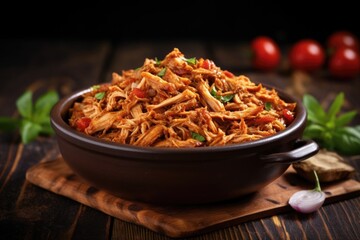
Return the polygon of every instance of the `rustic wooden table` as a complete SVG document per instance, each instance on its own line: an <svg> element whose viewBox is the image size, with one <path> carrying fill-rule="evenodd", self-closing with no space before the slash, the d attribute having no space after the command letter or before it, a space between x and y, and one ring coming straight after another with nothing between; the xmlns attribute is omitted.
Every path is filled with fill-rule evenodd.
<svg viewBox="0 0 360 240"><path fill-rule="evenodd" d="M287 70L287 64L284 60L279 71L271 73L263 73L252 70L247 56L243 51L246 45L232 42L216 42L188 41L116 42L101 40L85 42L78 40L65 41L55 40L1 40L0 49L0 116L17 116L15 101L26 89L31 89L36 93L35 97L49 89L55 89L63 96L77 90L102 82L110 81L111 73L140 66L146 57L163 57L176 46L188 57L202 57L212 59L220 67L238 74L247 74L253 81L267 83L293 92L300 97L305 92L309 92L326 104L340 91L344 91L347 100L345 110L356 109L360 112L360 102L358 98L360 87L360 78L345 82L332 80L325 71L309 76ZM21 143L19 133L0 133L0 239L171 239L166 236L143 227L117 219L65 197L60 196L29 183L25 177L26 171L37 163L54 159L60 154L55 137L40 137L35 141L25 145ZM360 239L360 195L325 205L314 214L302 215L293 211L234 225L226 228L187 238L188 239L342 239ZM356 156L346 158L360 172L360 157ZM358 115L353 124L360 124L360 119ZM360 180L358 171L354 178Z"/></svg>

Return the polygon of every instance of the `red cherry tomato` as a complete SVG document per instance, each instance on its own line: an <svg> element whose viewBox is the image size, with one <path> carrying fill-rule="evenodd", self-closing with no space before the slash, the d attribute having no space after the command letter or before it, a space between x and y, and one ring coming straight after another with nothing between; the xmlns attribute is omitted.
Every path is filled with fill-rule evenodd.
<svg viewBox="0 0 360 240"><path fill-rule="evenodd" d="M328 49L332 52L335 52L335 50L341 47L347 47L352 48L357 51L359 51L359 39L352 33L348 31L338 31L333 33L328 37L327 41L327 45Z"/></svg>
<svg viewBox="0 0 360 240"><path fill-rule="evenodd" d="M329 71L331 75L337 78L347 79L356 77L359 74L360 70L360 57L358 52L351 48L345 47L341 47L336 50L331 56L329 60Z"/></svg>
<svg viewBox="0 0 360 240"><path fill-rule="evenodd" d="M282 114L283 112L283 117L285 121L285 123L289 125L294 119L294 115L293 114L290 110L286 109L283 109Z"/></svg>
<svg viewBox="0 0 360 240"><path fill-rule="evenodd" d="M254 38L251 43L251 49L253 53L253 57L252 61L253 67L259 70L270 71L275 69L278 67L281 57L281 52L278 46L274 40L269 37L263 36L259 36L255 38Z"/></svg>
<svg viewBox="0 0 360 240"><path fill-rule="evenodd" d="M309 72L313 71L318 70L322 67L325 61L325 52L323 47L316 40L310 39L302 39L294 44L290 50L289 55L290 67L296 70L300 70Z"/></svg>

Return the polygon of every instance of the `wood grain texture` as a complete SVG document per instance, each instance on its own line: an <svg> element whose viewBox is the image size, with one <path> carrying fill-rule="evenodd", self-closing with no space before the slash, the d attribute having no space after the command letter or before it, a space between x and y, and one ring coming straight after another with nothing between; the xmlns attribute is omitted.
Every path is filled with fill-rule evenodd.
<svg viewBox="0 0 360 240"><path fill-rule="evenodd" d="M20 142L20 138L18 132L6 133L0 132L0 239L80 239L94 237L98 239L104 239L111 234L110 228L106 227L112 219L108 215L74 202L66 198L59 198L31 184L25 180L26 170L39 162L53 159L59 154L55 137L42 136L30 143L25 145ZM56 89L61 97L80 88L93 85L98 82L103 70L103 64L110 50L110 46L108 42L94 41L83 42L77 41L64 41L56 40L52 41L38 40L27 41L11 40L0 40L0 77L1 81L0 96L0 116L17 116L15 101L27 89L34 91L34 99L41 94L50 89Z"/></svg>
<svg viewBox="0 0 360 240"><path fill-rule="evenodd" d="M338 91L344 91L346 98L344 111L353 110L360 112L359 90L360 86L360 77L349 81L337 81L330 78L325 69L310 76L308 80L296 82L298 74L290 72L286 57L278 72L265 73L251 69L248 57L243 51L245 49L243 39L235 39L229 42L215 41L209 38L204 41L178 39L167 40L165 35L162 41L132 41L128 42L92 41L88 39L65 41L61 39L54 40L38 39L0 39L0 78L1 82L0 95L0 115L17 115L15 103L16 98L26 89L36 90L38 94L50 88L55 88L63 95L99 82L108 81L112 71L136 67L143 62L144 57L161 57L171 49L176 46L189 56L203 56L214 60L218 66L238 74L247 74L253 81L261 82L292 90L296 84L301 84L303 89L317 97L325 107ZM39 187L25 180L26 171L38 163L55 159L59 154L55 138L41 137L28 145L21 145L18 133L0 134L0 239L112 239L171 240L172 238L139 225L119 219L65 197ZM304 215L291 211L250 221L243 222L191 237L185 237L186 240L291 239L308 239L359 240L360 236L359 226L360 218L360 197L341 199L324 206L314 214ZM360 182L360 155L347 158L357 170L355 179ZM360 124L360 113L351 124ZM281 46L284 50L287 46Z"/></svg>
<svg viewBox="0 0 360 240"><path fill-rule="evenodd" d="M311 189L313 186L299 177L291 168L282 176L257 193L237 200L212 204L189 206L162 206L130 201L116 197L104 191L95 188L88 184L79 177L75 175L60 156L60 157L53 161L43 162L36 165L29 169L26 174L26 179L30 182L57 194L64 196L91 207L117 218L128 222L137 224L159 233L164 234L170 237L187 237L235 225L243 222L271 216L291 210L287 202L290 196L296 191L304 189ZM332 202L348 198L360 193L360 182L353 179L349 179L344 181L323 185L322 187L326 194L326 203Z"/></svg>

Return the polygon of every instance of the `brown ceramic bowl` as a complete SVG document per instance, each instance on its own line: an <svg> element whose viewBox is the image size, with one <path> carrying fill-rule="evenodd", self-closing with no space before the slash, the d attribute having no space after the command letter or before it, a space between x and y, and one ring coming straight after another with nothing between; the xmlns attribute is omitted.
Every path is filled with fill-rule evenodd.
<svg viewBox="0 0 360 240"><path fill-rule="evenodd" d="M302 140L302 136L306 123L307 112L301 102L277 88L281 98L289 102L297 102L296 115L295 119L285 130L274 135L260 140L240 144L212 147L186 148L168 148L140 147L115 143L89 136L75 130L68 125L68 111L74 102L80 99L82 94L89 90L79 91L60 100L53 108L51 114L51 123L56 135L60 151L65 161L73 171L93 186L125 199L158 204L169 204L173 205L209 203L234 199L258 191L282 175L293 162L301 161L317 153L319 148L315 142Z"/></svg>

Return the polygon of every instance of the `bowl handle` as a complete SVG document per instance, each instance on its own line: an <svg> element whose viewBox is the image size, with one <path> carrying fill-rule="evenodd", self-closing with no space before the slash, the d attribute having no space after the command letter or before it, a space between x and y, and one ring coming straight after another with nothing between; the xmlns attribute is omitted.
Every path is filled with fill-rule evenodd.
<svg viewBox="0 0 360 240"><path fill-rule="evenodd" d="M295 149L288 152L276 153L271 154L259 157L261 158L261 159L266 161L266 163L273 163L290 164L292 163L301 161L306 159L316 154L319 150L319 146L315 141L311 140L309 140L299 139L295 141Z"/></svg>

